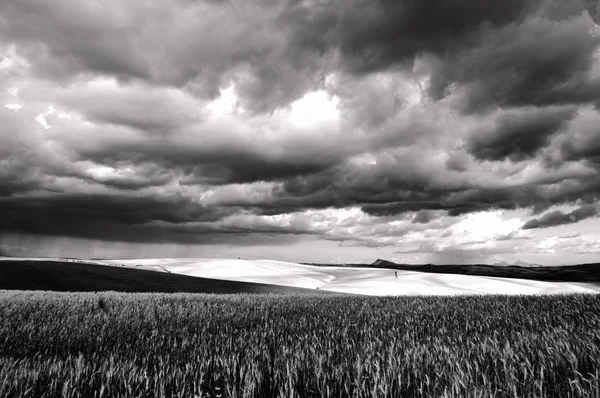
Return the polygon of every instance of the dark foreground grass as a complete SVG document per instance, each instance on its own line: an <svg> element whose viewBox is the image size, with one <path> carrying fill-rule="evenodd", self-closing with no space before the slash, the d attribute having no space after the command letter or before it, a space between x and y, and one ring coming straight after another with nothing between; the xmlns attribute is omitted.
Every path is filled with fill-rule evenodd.
<svg viewBox="0 0 600 398"><path fill-rule="evenodd" d="M416 297L386 298L347 296L316 296L155 294L0 292L0 397L218 397L598 397L600 393L600 295L583 295L536 297Z"/></svg>
<svg viewBox="0 0 600 398"><path fill-rule="evenodd" d="M315 290L259 283L232 281L188 276L162 272L113 266L57 261L23 260L1 260L0 265L0 289L15 290L45 290L75 292L115 291L124 292L163 292L216 293L305 293L311 292Z"/></svg>

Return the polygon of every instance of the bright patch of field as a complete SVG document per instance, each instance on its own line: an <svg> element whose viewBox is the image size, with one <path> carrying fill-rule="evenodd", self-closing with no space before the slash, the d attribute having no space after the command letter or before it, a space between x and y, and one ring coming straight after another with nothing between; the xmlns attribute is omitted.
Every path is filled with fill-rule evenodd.
<svg viewBox="0 0 600 398"><path fill-rule="evenodd" d="M548 294L571 293L592 293L597 291L596 287L584 283L554 282L455 274L437 274L409 271L397 271L397 279L394 269L335 267L323 267L268 260L221 259L136 259L132 260L111 260L106 263L156 267L173 273L198 277L305 288L344 293L375 295L445 295L468 294Z"/></svg>
<svg viewBox="0 0 600 398"><path fill-rule="evenodd" d="M600 295L409 297L375 297L328 295L238 295L0 292L0 397L195 397L467 397L597 397L600 393Z"/></svg>
<svg viewBox="0 0 600 398"><path fill-rule="evenodd" d="M580 283L547 282L521 279L452 274L439 274L408 271L397 271L398 278L395 277L394 270L378 269L340 269L331 271L337 277L322 290L347 293L377 295L439 295L474 294L547 294L576 293L591 293L595 291L591 285Z"/></svg>

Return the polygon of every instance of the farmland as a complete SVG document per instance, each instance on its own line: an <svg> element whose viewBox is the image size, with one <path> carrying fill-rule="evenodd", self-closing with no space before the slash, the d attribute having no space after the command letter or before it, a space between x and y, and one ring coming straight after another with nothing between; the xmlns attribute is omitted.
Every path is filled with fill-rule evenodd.
<svg viewBox="0 0 600 398"><path fill-rule="evenodd" d="M268 284L195 277L138 269L61 261L39 260L10 260L0 261L0 289L15 290L23 289L32 290L44 290L78 292L110 291L131 292L161 292L166 293L177 292L200 293L300 293L313 292L313 290Z"/></svg>
<svg viewBox="0 0 600 398"><path fill-rule="evenodd" d="M10 258L0 260L0 289L17 290L44 290L78 292L89 291L221 293L297 293L324 292L383 296L412 295L499 294L556 294L589 293L600 291L600 287L597 282L573 281L542 281L527 279L494 277L470 274L429 272L376 267L318 266L264 259L250 260L246 259L168 258L97 260Z"/></svg>
<svg viewBox="0 0 600 398"><path fill-rule="evenodd" d="M0 296L0 397L91 397L95 396L118 397L370 397L374 396L417 397L599 397L600 391L600 296L594 295L409 297L371 297L332 295L249 295L69 293L3 291Z"/></svg>

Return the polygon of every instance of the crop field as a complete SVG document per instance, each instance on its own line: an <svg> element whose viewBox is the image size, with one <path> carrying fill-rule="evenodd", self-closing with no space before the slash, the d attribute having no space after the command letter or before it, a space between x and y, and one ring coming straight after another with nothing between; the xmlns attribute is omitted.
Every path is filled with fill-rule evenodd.
<svg viewBox="0 0 600 398"><path fill-rule="evenodd" d="M562 397L600 397L600 295L409 297L371 297L332 295L227 295L179 294L72 293L0 291L0 397Z"/></svg>

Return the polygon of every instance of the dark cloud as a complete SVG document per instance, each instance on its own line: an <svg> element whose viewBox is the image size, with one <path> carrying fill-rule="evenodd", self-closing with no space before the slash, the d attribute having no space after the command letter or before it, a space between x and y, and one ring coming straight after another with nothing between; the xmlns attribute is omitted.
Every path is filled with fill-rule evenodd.
<svg viewBox="0 0 600 398"><path fill-rule="evenodd" d="M591 74L595 51L600 43L600 37L593 37L590 33L590 28L584 18L580 16L558 21L549 20L542 17L533 17L523 22L514 22L497 30L488 28L472 41L465 42L465 48L450 54L438 64L429 90L434 98L441 98L452 92L452 84L458 84L463 91L464 98L463 109L470 112L486 110L494 106L541 106L567 104L582 104L596 101L600 94L600 77Z"/></svg>
<svg viewBox="0 0 600 398"><path fill-rule="evenodd" d="M316 48L323 53L329 48L338 48L344 59L344 67L354 73L367 73L385 69L406 61L411 61L415 55L422 53L437 53L442 54L457 47L459 43L484 26L499 27L521 19L536 7L540 2L536 0L521 0L495 1L484 4L475 0L469 0L458 2L449 0L401 1L381 1L355 0L325 2L315 6L303 6L301 2L283 14L282 18L294 28L296 48Z"/></svg>
<svg viewBox="0 0 600 398"><path fill-rule="evenodd" d="M259 112L269 110L298 98L309 88L316 85L316 76L323 70L323 59L314 50L306 49L288 50L293 33L285 24L277 23L278 17L285 11L286 3L276 5L269 1L237 2L210 2L150 1L143 4L108 1L98 4L53 0L42 3L10 0L0 3L0 36L11 42L18 43L18 52L29 60L36 75L55 80L69 81L92 75L116 77L121 82L144 81L162 85L174 85L200 98L215 98L224 82L232 79L238 83L239 92L248 110Z"/></svg>
<svg viewBox="0 0 600 398"><path fill-rule="evenodd" d="M34 224L45 225L44 218L48 217L53 221L59 221L62 217L66 221L71 219L75 224L82 220L107 221L125 224L140 224L152 221L160 221L174 223L196 221L215 221L220 219L224 214L218 209L209 208L190 199L176 196L172 197L129 196L121 195L75 195L64 194L42 198L31 198L25 202L15 198L1 201L6 214L10 215L5 221L11 219L27 221L31 220ZM55 227L59 228L62 223L57 222ZM48 222L48 228L52 227L52 222Z"/></svg>
<svg viewBox="0 0 600 398"><path fill-rule="evenodd" d="M328 169L337 159L291 159L287 157L269 158L269 154L253 153L242 149L238 151L234 148L217 148L211 153L207 153L203 148L178 146L165 143L164 147L159 144L145 147L141 145L136 148L118 148L112 153L109 149L100 154L87 154L86 158L91 159L103 164L116 165L127 160L137 162L152 162L155 167L177 171L184 176L178 179L178 183L184 185L194 185L199 184L218 185L236 183L250 183L260 181L272 181L287 180L298 175L307 175ZM118 184L118 180L114 182L107 181L112 184Z"/></svg>
<svg viewBox="0 0 600 398"><path fill-rule="evenodd" d="M455 151L450 153L446 162L446 166L449 170L461 172L467 171L469 167L469 157L467 153L460 151Z"/></svg>
<svg viewBox="0 0 600 398"><path fill-rule="evenodd" d="M583 10L589 9L594 16L598 12L589 5L578 1L535 1L517 0L505 2L495 1L483 4L475 1L458 2L441 0L422 1L372 2L358 0L352 1L322 3L316 6L295 6L284 12L283 17L295 33L291 49L314 48L323 54L330 50L337 50L341 56L341 67L351 73L359 75L388 70L397 66L412 67L415 56L429 55L435 61L429 66L434 69L429 92L436 100L459 89L464 95L462 109L470 112L486 110L496 106L539 106L595 102L600 95L600 77L590 73L600 38L590 36L591 22L582 16Z"/></svg>
<svg viewBox="0 0 600 398"><path fill-rule="evenodd" d="M459 184L451 184L448 178L438 176L442 171L433 169L427 174L421 173L413 166L403 171L420 176L417 182L398 178L397 169L405 166L401 163L396 163L395 167L385 168L375 167L371 170L362 169L354 174L343 168L332 169L309 176L300 176L289 180L273 192L273 197L270 202L262 205L277 212L296 211L308 208L317 208L358 206L367 214L378 217L398 216L406 213L431 210L447 211L448 216L457 216L469 213L496 209L511 210L522 208L536 208L539 213L553 205L582 201L593 204L600 196L600 177L594 174L586 177L569 178L568 174L557 180L533 180L529 183L515 184L507 184L503 187L483 186L467 182L463 185Z"/></svg>
<svg viewBox="0 0 600 398"><path fill-rule="evenodd" d="M95 8L91 5L85 5L67 1L63 2L51 1L42 3L27 1L5 1L0 6L2 21L0 28L0 35L25 45L18 48L28 58L34 61L33 66L38 72L51 78L66 77L76 72L84 73L87 71L104 73L121 77L148 78L151 72L142 55L136 48L135 28L128 24L129 15L124 15L123 10L108 4Z"/></svg>
<svg viewBox="0 0 600 398"><path fill-rule="evenodd" d="M311 2L286 2L278 4L268 1L238 2L150 2L143 5L109 1L97 5L68 1L49 1L41 4L27 0L4 2L0 9L4 18L0 34L19 44L19 51L31 61L34 68L45 77L66 79L91 73L115 77L123 81L138 80L179 86L199 97L212 98L218 95L220 86L231 78L236 82L247 109L256 112L266 111L299 98L309 89L319 87L323 75L339 67L353 74L364 74L393 68L397 64L412 63L416 55L433 54L449 62L443 62L444 68L455 65L454 69L439 70L433 92L443 93L445 82L483 81L481 85L497 93L504 81L489 88L490 79L523 67L521 56L539 55L532 66L520 76L522 92L541 87L547 82L575 84L572 79L563 80L588 65L592 44L588 38L573 32L554 38L562 29L556 26L528 30L520 25L529 15L539 12L542 0L518 0L496 1L483 5L475 0L458 2L445 0L371 2L366 0ZM556 46L554 54L546 55L545 42L555 43L565 35L564 45ZM540 43L523 43L523 36L551 35ZM474 47L479 47L477 52L459 60L450 59L451 54L467 52ZM515 50L505 48L508 42L514 42ZM576 84L577 89L585 88L586 84ZM341 54L341 59L335 62L335 54ZM473 43L479 37L483 43ZM221 26L230 26L226 32Z"/></svg>
<svg viewBox="0 0 600 398"><path fill-rule="evenodd" d="M419 202L415 201L413 202L399 202L380 204L371 204L362 206L362 211L368 214L376 216L387 216L400 214L408 212L418 211L426 209L431 210L443 210L450 206L439 202Z"/></svg>
<svg viewBox="0 0 600 398"><path fill-rule="evenodd" d="M598 215L598 207L595 205L585 205L569 213L564 213L560 211L552 211L537 219L532 219L523 225L522 229L546 228L559 225L576 223L582 220Z"/></svg>
<svg viewBox="0 0 600 398"><path fill-rule="evenodd" d="M273 191L273 201L264 205L281 211L295 209L358 206L367 214L379 217L384 217L425 210L446 210L451 217L467 213L495 209L511 210L539 205L572 201L583 196L584 192L594 192L593 180L546 189L542 184L523 184L503 187L479 186L468 181L450 181L456 176L443 170L445 163L440 164L441 168L419 169L418 162L399 158L393 162L355 168L347 166L337 166L320 173L300 176L290 179ZM439 173L444 173L445 177L440 177Z"/></svg>
<svg viewBox="0 0 600 398"><path fill-rule="evenodd" d="M415 216L412 221L412 223L416 223L425 224L429 223L434 218L431 212L425 211L419 211Z"/></svg>
<svg viewBox="0 0 600 398"><path fill-rule="evenodd" d="M389 245L413 231L433 230L441 213L444 220L467 213L497 209L532 209L539 213L554 205L581 203L592 206L600 197L600 121L596 107L600 102L599 36L590 34L600 10L589 1L516 0L483 2L479 0L327 1L174 1L122 2L108 0L100 4L52 0L44 2L8 0L0 3L0 47L7 52L0 71L0 204L2 231L123 241L209 243L228 241L263 242L269 235L290 235L289 242L311 234L342 242L351 240L371 246ZM537 228L592 217L589 206L568 214L554 212L529 222L523 229ZM310 99L303 110L295 113L296 101L315 89L332 103ZM350 210L360 213L342 221L327 214ZM329 234L323 224L341 229Z"/></svg>
<svg viewBox="0 0 600 398"><path fill-rule="evenodd" d="M278 181L287 180L299 175L308 175L326 170L343 160L346 150L343 146L336 147L330 144L331 138L324 137L305 141L299 133L294 138L294 132L270 143L263 142L260 138L261 131L237 125L207 125L193 126L184 131L141 132L120 126L70 128L62 138L61 147L72 156L73 160L87 162L125 172L120 175L111 175L95 181L118 187L137 187L148 186L175 181L183 185L193 185L198 184L217 185L263 181ZM83 178L89 178L88 173L78 171Z"/></svg>
<svg viewBox="0 0 600 398"><path fill-rule="evenodd" d="M240 2L148 2L143 5L109 1L98 5L69 1L49 1L42 3L27 0L3 2L0 9L3 16L0 32L8 41L19 43L18 49L42 75L52 78L96 74L116 77L124 81L139 80L178 86L200 97L211 98L218 95L220 86L232 77L247 108L256 112L270 110L300 97L309 89L319 86L321 78L337 66L356 75L386 70L407 62L412 65L415 55L432 54L440 59L431 90L436 97L442 96L451 82L468 86L470 106L490 104L541 104L588 101L597 98L599 83L585 78L597 42L588 33L589 27L582 18L568 19L586 7L596 16L590 5L571 0L567 7L538 0L494 1L484 5L477 0L371 1L286 2L278 4L268 1ZM335 53L342 55L339 61L332 60Z"/></svg>
<svg viewBox="0 0 600 398"><path fill-rule="evenodd" d="M24 233L39 235L52 235L91 238L113 241L152 242L173 242L201 244L234 242L240 240L248 241L247 234L265 235L260 241L268 240L266 237L272 234L287 234L298 235L314 233L307 229L289 227L283 228L276 225L254 224L241 225L217 223L227 217L240 214L240 209L235 207L217 207L205 206L183 197L156 197L140 196L136 197L88 195L59 196L24 200L16 199L0 199L0 212L5 215L0 221L0 231Z"/></svg>
<svg viewBox="0 0 600 398"><path fill-rule="evenodd" d="M45 97L80 113L89 120L99 124L108 124L116 126L122 126L145 132L151 136L167 134L190 125L201 122L205 117L205 112L202 108L202 103L193 97L173 88L154 86L140 83L125 85L110 79L99 82L95 85L81 85L76 91L65 89L57 93L44 93ZM40 96L38 92L26 94Z"/></svg>
<svg viewBox="0 0 600 398"><path fill-rule="evenodd" d="M568 161L577 161L582 160L595 166L600 169L600 114L596 111L589 110L580 113L570 126L570 128L560 149L562 157Z"/></svg>
<svg viewBox="0 0 600 398"><path fill-rule="evenodd" d="M87 176L84 178L88 181L104 185L108 187L120 190L131 191L140 190L144 188L165 186L173 182L176 178L171 170L160 169L156 164L150 165L142 165L142 167L136 167L132 173L121 174L102 176Z"/></svg>
<svg viewBox="0 0 600 398"><path fill-rule="evenodd" d="M558 132L574 114L576 110L572 107L560 108L552 108L532 109L527 108L509 111L500 115L492 128L486 131L475 131L467 145L469 152L479 159L490 160L501 160L507 158L513 161L518 161L533 157L538 150L548 145L550 137Z"/></svg>

